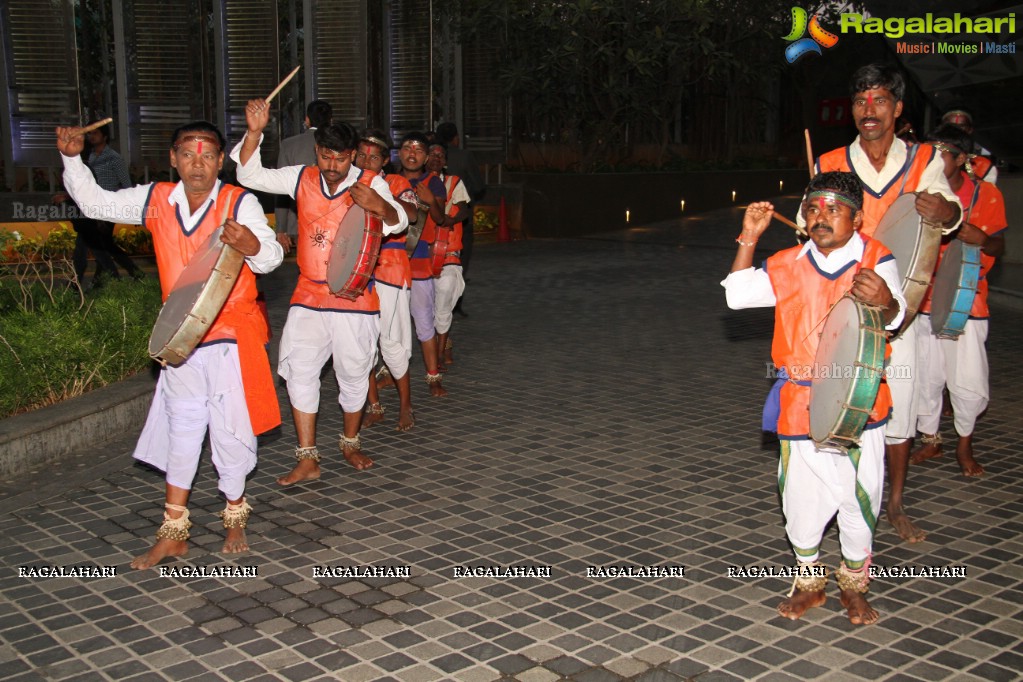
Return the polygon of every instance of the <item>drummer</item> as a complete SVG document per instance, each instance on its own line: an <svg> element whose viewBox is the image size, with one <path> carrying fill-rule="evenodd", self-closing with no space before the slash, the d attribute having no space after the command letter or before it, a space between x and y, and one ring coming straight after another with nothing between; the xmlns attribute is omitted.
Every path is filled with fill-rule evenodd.
<svg viewBox="0 0 1023 682"><path fill-rule="evenodd" d="M450 337L454 309L465 290L461 259L464 220L470 215L470 197L462 180L457 176L444 173L447 163L447 149L441 142L434 142L429 145L427 169L439 176L445 187L445 214L442 225L451 229L448 245L441 272L434 280L435 296L435 328L437 335L438 369L446 371L446 363L452 362L452 345Z"/></svg>
<svg viewBox="0 0 1023 682"><path fill-rule="evenodd" d="M264 99L249 100L246 109L247 135L231 152L240 183L256 190L295 197L298 220L297 257L300 273L280 343L278 373L286 380L297 435L296 466L277 482L283 486L320 478L320 454L317 447L316 422L320 397L320 371L331 356L340 390L339 400L343 414L343 431L338 444L345 459L359 471L372 466L373 461L362 452L359 434L379 330L379 297L372 282L354 302L332 295L326 282L327 259L338 227L352 201L371 214L382 218L384 235L403 231L407 226L408 216L392 196L385 181L373 173L356 168L353 163L359 136L349 124L335 123L315 130L317 165L264 169L259 151L263 130L269 122L269 108Z"/></svg>
<svg viewBox="0 0 1023 682"><path fill-rule="evenodd" d="M152 567L167 557L185 556L191 523L186 506L208 428L213 459L219 476L218 487L228 502L221 515L226 529L225 554L248 551L244 530L251 510L244 495L246 477L256 465L257 435L280 424L280 413L265 348L269 330L256 304L255 273L269 273L281 263L284 255L256 197L217 179L224 160L225 141L218 128L202 120L179 127L171 136L170 163L181 179L178 183L158 182L112 192L100 189L79 156L84 139L71 128L57 128L57 144L65 167L64 181L69 193L88 214L102 207L111 212L93 217L143 225L152 232L163 297L166 301L180 272L220 225L220 215L228 215L221 240L245 255L245 264L223 310L196 349L181 365L165 367L160 373L153 402L133 456L166 472L165 512L154 546L130 563L136 569Z"/></svg>
<svg viewBox="0 0 1023 682"><path fill-rule="evenodd" d="M929 145L908 145L896 136L896 120L903 113L904 79L896 66L872 63L857 70L851 78L852 117L859 134L851 145L827 152L816 161L817 171L842 171L855 173L865 187L862 235L871 236L888 208L903 193L918 192L915 209L923 219L953 229L960 221L960 206L944 175L944 165L938 153ZM910 448L916 425L916 336L919 320L914 320L893 343L890 365L901 370L888 377L894 403L893 415L885 430L889 483L889 495L886 509L888 521L903 539L911 543L923 540L926 534L911 522L904 510L903 498Z"/></svg>
<svg viewBox="0 0 1023 682"><path fill-rule="evenodd" d="M380 301L381 314L379 348L390 381L396 385L400 403L397 431L408 431L414 426L414 414L411 399L409 365L412 349L412 336L410 308L411 266L406 250L405 233L391 235L384 239L373 275ZM382 130L370 129L363 131L354 161L357 167L377 173L385 179L393 196L403 207L410 221L414 222L418 215L415 193L407 180L398 173L384 173L384 165L388 161L391 144L386 134ZM369 380L367 402L362 426L369 426L383 419L384 409L379 400L379 389L372 375Z"/></svg>
<svg viewBox="0 0 1023 682"><path fill-rule="evenodd" d="M878 615L865 599L869 578L867 570L883 488L884 459L883 427L890 415L891 398L886 384L882 381L859 447L846 452L818 448L809 437L809 386L814 376L819 327L834 304L848 292L859 301L880 307L888 329L896 329L901 322L905 305L894 260L887 247L858 233L863 221L863 186L853 173L829 172L817 174L807 187L802 211L811 241L779 252L767 259L763 269L752 268L755 245L771 221L773 205L759 201L747 207L731 272L723 282L729 308L776 307L772 355L780 375L763 414L765 430L777 431L780 441L779 484L788 537L795 553L800 571L789 597L778 606L779 615L798 620L808 609L825 604L826 570L819 560L819 548L825 529L837 512L842 560L835 574L850 622L856 625L876 622Z"/></svg>
<svg viewBox="0 0 1023 682"><path fill-rule="evenodd" d="M411 184L421 205L429 211L421 237L411 258L412 279L411 312L426 368L426 381L432 396L442 397L448 394L442 385L438 362L438 341L435 328L435 295L434 280L429 253L429 248L435 237L436 225L444 221L444 202L446 195L444 185L437 175L426 169L429 142L422 132L410 132L403 139L398 153L402 174Z"/></svg>
<svg viewBox="0 0 1023 682"><path fill-rule="evenodd" d="M911 464L942 455L942 442L939 430L942 407L942 389L947 385L954 414L954 423L958 436L956 456L964 476L981 476L985 471L974 457L972 438L975 422L987 407L989 396L988 367L985 344L988 332L987 275L995 260L1005 252L1004 231L1007 225L1003 195L994 184L981 180L973 180L967 172L973 141L969 134L955 124L941 124L927 138L940 152L949 184L965 207L965 218L955 237L964 243L981 246L981 269L976 295L962 334L956 339L940 339L927 329L918 334L918 349L920 377L920 397L917 427L923 444L912 453ZM930 289L921 310L925 313L930 307Z"/></svg>

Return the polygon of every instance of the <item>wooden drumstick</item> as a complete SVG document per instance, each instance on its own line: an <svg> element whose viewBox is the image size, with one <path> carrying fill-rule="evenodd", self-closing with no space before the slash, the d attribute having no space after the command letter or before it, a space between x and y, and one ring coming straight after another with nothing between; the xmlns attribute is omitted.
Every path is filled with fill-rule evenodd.
<svg viewBox="0 0 1023 682"><path fill-rule="evenodd" d="M274 97L282 90L297 73L301 67L300 65L294 68L278 85L265 99L268 106Z"/></svg>
<svg viewBox="0 0 1023 682"><path fill-rule="evenodd" d="M810 132L808 128L804 129L805 143L808 165L810 179L812 180L815 174L814 167L814 159L812 151Z"/></svg>
<svg viewBox="0 0 1023 682"><path fill-rule="evenodd" d="M801 234L806 235L805 229L801 227L796 223L775 211L772 211L772 217L785 224L791 227Z"/></svg>
<svg viewBox="0 0 1023 682"><path fill-rule="evenodd" d="M112 122L113 118L109 117L72 131L71 136L73 137L86 134L102 127Z"/></svg>

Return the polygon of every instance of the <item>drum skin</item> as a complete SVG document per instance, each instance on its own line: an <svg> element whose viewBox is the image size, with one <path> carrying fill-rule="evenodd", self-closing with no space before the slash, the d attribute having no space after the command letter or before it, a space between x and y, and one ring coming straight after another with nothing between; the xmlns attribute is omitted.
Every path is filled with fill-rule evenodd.
<svg viewBox="0 0 1023 682"><path fill-rule="evenodd" d="M953 239L945 251L934 278L931 302L931 327L934 334L941 338L957 339L963 332L971 311L978 287L981 268L981 247Z"/></svg>
<svg viewBox="0 0 1023 682"><path fill-rule="evenodd" d="M940 226L924 221L915 210L916 194L903 194L890 206L873 234L873 238L882 242L892 253L895 259L907 306L902 324L895 335L899 335L910 324L920 308L930 283L939 254L942 234Z"/></svg>
<svg viewBox="0 0 1023 682"><path fill-rule="evenodd" d="M416 221L409 224L406 236L405 245L407 255L411 258L419 242L425 227L428 214L428 210L419 207Z"/></svg>
<svg viewBox="0 0 1023 682"><path fill-rule="evenodd" d="M845 296L833 307L824 325L815 358L810 397L810 437L822 448L835 448L843 451L857 446L877 396L884 370L886 339L881 309Z"/></svg>
<svg viewBox="0 0 1023 682"><path fill-rule="evenodd" d="M218 228L209 238L203 247L195 253L179 277L161 310L152 332L149 345L150 356L162 365L178 365L185 361L206 334L228 299L244 263L244 256L234 248L219 241L224 228Z"/></svg>
<svg viewBox="0 0 1023 682"><path fill-rule="evenodd" d="M333 239L327 267L327 283L331 293L347 300L354 300L360 297L370 282L379 254L383 233L380 219L367 214L364 209L353 204L347 211L338 228Z"/></svg>

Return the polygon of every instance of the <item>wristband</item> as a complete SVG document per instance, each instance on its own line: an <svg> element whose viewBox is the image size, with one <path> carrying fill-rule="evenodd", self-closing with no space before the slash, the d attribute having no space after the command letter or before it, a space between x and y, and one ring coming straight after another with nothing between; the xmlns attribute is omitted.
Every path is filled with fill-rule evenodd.
<svg viewBox="0 0 1023 682"><path fill-rule="evenodd" d="M751 247L756 245L757 241L746 242L742 240L742 234L734 240L741 246Z"/></svg>

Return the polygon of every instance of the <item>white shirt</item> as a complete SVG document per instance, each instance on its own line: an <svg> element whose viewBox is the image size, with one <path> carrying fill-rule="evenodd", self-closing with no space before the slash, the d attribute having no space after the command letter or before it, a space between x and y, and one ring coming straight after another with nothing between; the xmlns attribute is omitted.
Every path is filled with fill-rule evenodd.
<svg viewBox="0 0 1023 682"><path fill-rule="evenodd" d="M726 290L726 299L728 307L734 310L763 307L773 307L776 303L776 298L769 276L764 269L751 267L731 273L720 283ZM864 241L859 233L855 233L846 244L826 255L820 252L814 242L810 241L803 245L796 260L804 257L811 258L820 270L833 275L852 261L861 262L864 251ZM875 265L874 272L884 280L899 306L899 311L893 320L885 327L890 330L898 329L903 319L906 305L895 260L893 259Z"/></svg>
<svg viewBox="0 0 1023 682"><path fill-rule="evenodd" d="M874 193L880 193L898 176L906 161L907 155L907 146L901 139L895 138L886 156L884 165L880 171L876 170L862 146L858 135L850 147L849 156L852 168L863 183ZM949 185L944 175L944 163L939 152L927 165L916 187L905 187L906 192L924 191L941 195L961 208L961 204ZM805 226L805 220L800 209L795 221L801 226ZM815 172L820 172L819 161ZM958 227L958 222L952 227Z"/></svg>
<svg viewBox="0 0 1023 682"><path fill-rule="evenodd" d="M68 193L86 216L94 219L138 225L143 225L143 209L150 194L153 183L114 191L103 190L96 182L91 172L78 156L68 157L61 154L64 166L63 182ZM277 241L273 230L269 227L263 210L255 196L246 193L239 202L237 221L248 228L260 241L260 251L254 256L246 256L246 261L254 273L267 273L275 269L283 260L283 249ZM186 228L190 230L195 227L220 191L221 183L218 179L206 200L193 214L190 209L183 183L179 181L168 197L168 203L176 208Z"/></svg>
<svg viewBox="0 0 1023 682"><path fill-rule="evenodd" d="M278 169L269 169L262 166L260 149L258 146L244 167L240 161L240 155L245 139L243 138L231 151L230 158L237 163L237 180L244 186L253 190L294 197L300 175L305 166L290 166ZM393 206L398 216L398 222L394 224L383 223L383 234L388 235L402 232L408 228L408 217L404 210L393 197L386 181L378 174L373 179L370 186L386 201ZM330 193L325 180L320 176L321 188L325 195L332 198L337 196L357 182L361 171L352 163L347 176L341 182L333 193Z"/></svg>

